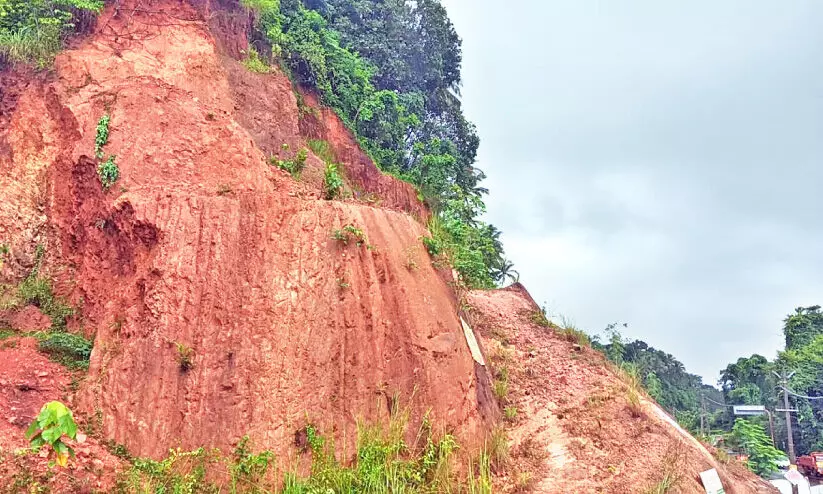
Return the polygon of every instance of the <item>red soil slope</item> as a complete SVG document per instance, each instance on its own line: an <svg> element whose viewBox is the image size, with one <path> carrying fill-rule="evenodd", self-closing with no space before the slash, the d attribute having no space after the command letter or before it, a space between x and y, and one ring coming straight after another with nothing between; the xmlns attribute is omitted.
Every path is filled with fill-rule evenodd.
<svg viewBox="0 0 823 494"><path fill-rule="evenodd" d="M778 491L737 464L720 464L700 443L674 423L656 403L642 397L640 412L632 412L627 401L627 386L607 366L602 355L590 348L577 345L561 337L555 330L534 324L531 317L539 308L520 284L504 290L471 292L468 297L471 319L494 368L508 368L509 379L508 406L517 407L517 417L507 426L511 442L511 460L498 477L500 490L507 493L528 484L535 492L550 493L574 492L634 493L653 492L667 471L676 474L680 479L669 492L676 493L703 494L704 490L698 476L700 472L713 468L718 470L727 492L731 494L770 493Z"/></svg>
<svg viewBox="0 0 823 494"><path fill-rule="evenodd" d="M83 330L96 338L81 408L89 414L102 413L104 434L139 455L162 456L169 447L230 446L246 433L257 446L272 448L282 457L292 451L295 432L309 420L337 436L340 446L354 440L356 419L385 417L392 395L414 401L417 417L430 407L435 420L469 442L480 436L489 404L477 399L488 380L476 368L464 339L451 289L432 267L419 239L425 229L407 213L371 207L357 201L331 202L318 199L318 191L271 167L256 141L301 143L293 94L280 75L254 76L269 91L261 101L275 116L265 134L254 123L229 76L238 69L218 54L212 34L197 12L179 1L144 1L109 7L87 42L58 56L53 80L27 86L20 95L5 133L9 149L0 163L2 193L14 207L0 208L0 224L16 256L38 241L48 245L47 271L57 278L60 291L82 305ZM122 178L107 194L101 190L92 156L97 120L107 112L111 115L111 136L104 153L116 156ZM422 207L409 201L409 187L381 174L369 163L358 163L356 170L373 167L364 177L378 177L384 205L421 213ZM332 240L332 231L349 224L362 228L370 248ZM186 371L179 364L181 346L192 348L192 367ZM30 257L20 256L19 265L31 265Z"/></svg>

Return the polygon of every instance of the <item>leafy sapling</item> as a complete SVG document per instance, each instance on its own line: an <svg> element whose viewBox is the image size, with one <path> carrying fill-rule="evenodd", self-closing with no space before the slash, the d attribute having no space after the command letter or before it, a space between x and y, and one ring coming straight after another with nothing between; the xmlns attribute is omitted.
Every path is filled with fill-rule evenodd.
<svg viewBox="0 0 823 494"><path fill-rule="evenodd" d="M43 406L38 416L26 431L26 436L34 449L39 451L42 447L47 445L51 448L54 458L49 465L57 464L62 467L67 467L69 456L74 457L74 450L63 441L64 436L72 440L77 440L77 426L72 413L64 404L58 401L52 401Z"/></svg>

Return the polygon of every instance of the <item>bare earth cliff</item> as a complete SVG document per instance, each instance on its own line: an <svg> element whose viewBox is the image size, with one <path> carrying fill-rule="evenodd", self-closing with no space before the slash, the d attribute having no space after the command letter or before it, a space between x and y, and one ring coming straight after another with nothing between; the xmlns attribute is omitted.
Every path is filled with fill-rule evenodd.
<svg viewBox="0 0 823 494"><path fill-rule="evenodd" d="M534 304L522 288L469 294L467 318L475 325L490 366L474 361L460 321L461 300L452 288L450 272L434 267L421 242L428 213L411 186L379 172L335 115L307 94L306 101L316 109L306 114L300 110L290 81L280 73L253 74L236 61L245 45L249 16L227 2L155 0L109 5L92 33L59 56L51 74L13 72L3 75L0 108L0 241L10 246L10 256L0 267L0 283L17 284L35 265L36 245L45 247L43 271L54 281L55 291L78 308L68 327L95 340L87 377L75 386L25 338L0 350L0 449L24 446L23 430L47 399L64 399L85 416L100 418L101 437L126 446L133 455L160 458L171 448L233 447L244 434L284 459L298 456L294 434L310 420L333 435L341 449L354 443L358 420L385 421L395 395L412 406L414 422L429 410L435 422L456 435L466 451L477 450L501 419L501 406L490 393L495 331L510 331L517 362L534 362L513 367L511 399L519 402L520 418L506 426L512 442L512 464L498 474L501 492L515 488L517 473L530 473L529 489L550 492L641 492L659 473L659 463L672 443L683 450L686 477L681 492L702 492L695 475L704 468L718 468L732 493L771 492L767 486L743 471L726 472L701 445L658 416L650 402L643 417L632 417L619 400L606 400L602 418L594 416L588 400L605 381L619 386L615 377L587 351L581 356L549 331L532 327L527 317ZM325 138L344 169L350 198L337 202L322 199L322 161L311 154L301 182L270 165L269 156L303 147L308 138ZM104 152L116 156L121 178L107 193L99 185L94 154L96 125L103 114L111 114L111 135ZM49 327L32 307L0 315L18 331ZM80 460L116 465L117 461L96 443L81 451ZM332 239L332 232L349 224L363 230L364 245ZM525 437L537 442L535 457L519 457ZM190 350L191 366L181 366L181 348Z"/></svg>

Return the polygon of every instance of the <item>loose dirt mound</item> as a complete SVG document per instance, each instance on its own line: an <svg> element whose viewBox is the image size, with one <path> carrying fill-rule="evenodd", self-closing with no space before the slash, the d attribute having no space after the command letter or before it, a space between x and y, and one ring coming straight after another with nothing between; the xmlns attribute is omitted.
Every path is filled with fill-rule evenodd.
<svg viewBox="0 0 823 494"><path fill-rule="evenodd" d="M641 396L639 407L629 405L627 385L608 368L601 354L562 335L556 330L536 324L532 318L540 310L522 286L516 285L506 290L473 292L468 296L471 318L498 375L504 367L508 375L507 407L516 407L517 412L508 429L511 445L511 458L498 477L502 491L512 491L528 486L545 493L578 492L634 493L655 492L667 474L676 481L669 492L700 494L704 492L698 473L713 468L718 470L728 493L757 493L776 492L772 487L738 465L722 465L695 439L676 425L658 405Z"/></svg>
<svg viewBox="0 0 823 494"><path fill-rule="evenodd" d="M0 166L25 180L0 182L1 193L15 206L0 208L0 227L8 231L13 253L28 248L43 234L49 261L45 270L56 278L59 293L82 305L83 330L96 337L89 376L81 388L83 410L90 415L101 414L104 434L137 455L163 456L169 447L230 446L247 433L256 446L273 449L283 460L294 452L294 435L309 419L351 451L358 417L373 420L386 416L393 395L413 401L417 419L430 407L435 422L451 429L469 445L480 436L490 404L480 399L485 375L478 374L463 335L451 289L434 270L419 238L426 232L409 214L350 202L323 202L316 190L272 167L255 141L266 138L232 84L206 24L191 7L177 1L119 2L105 11L94 34L80 46L57 57L54 80L27 87L16 104L5 138L12 148ZM111 115L110 138L103 154L116 156L121 179L105 194L96 176L95 129L103 114ZM299 143L294 95L288 90L286 99L267 98L286 121L270 130L269 140ZM385 177L378 180L387 197L383 204L413 211L412 203L393 199L389 192L409 188ZM347 225L352 226L348 243L331 237ZM269 86L286 93L282 80L272 74Z"/></svg>

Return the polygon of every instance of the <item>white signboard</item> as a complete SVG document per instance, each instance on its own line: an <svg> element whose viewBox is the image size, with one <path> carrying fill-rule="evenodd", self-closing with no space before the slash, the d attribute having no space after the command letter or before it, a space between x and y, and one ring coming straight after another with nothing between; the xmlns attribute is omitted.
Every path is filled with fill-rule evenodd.
<svg viewBox="0 0 823 494"><path fill-rule="evenodd" d="M737 405L733 407L734 415L741 416L760 415L765 414L765 406L741 405Z"/></svg>
<svg viewBox="0 0 823 494"><path fill-rule="evenodd" d="M706 494L725 494L725 491L718 474L715 468L701 473L700 472L700 477L705 490Z"/></svg>

